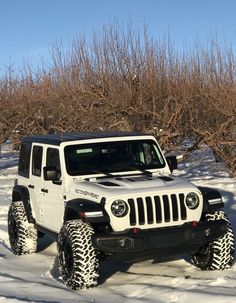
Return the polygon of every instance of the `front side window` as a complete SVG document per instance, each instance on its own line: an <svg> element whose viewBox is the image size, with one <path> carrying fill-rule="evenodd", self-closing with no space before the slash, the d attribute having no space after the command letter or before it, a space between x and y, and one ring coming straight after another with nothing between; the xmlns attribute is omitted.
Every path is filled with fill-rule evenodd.
<svg viewBox="0 0 236 303"><path fill-rule="evenodd" d="M34 146L33 148L32 165L32 175L39 176L41 176L42 162L43 149L42 146Z"/></svg>
<svg viewBox="0 0 236 303"><path fill-rule="evenodd" d="M142 170L159 168L163 168L165 166L165 162L157 145L154 140L135 140L131 141L110 142L104 143L96 143L65 146L65 161L68 174L73 175L82 175L89 174L119 172L123 171Z"/></svg>
<svg viewBox="0 0 236 303"><path fill-rule="evenodd" d="M24 143L21 145L20 152L19 162L18 169L18 173L19 175L24 177L29 178L29 168L30 164L31 146L33 144L29 143Z"/></svg>
<svg viewBox="0 0 236 303"><path fill-rule="evenodd" d="M53 167L57 169L59 177L61 176L61 167L60 163L59 150L55 148L49 148L47 149L46 158L46 166L49 167Z"/></svg>

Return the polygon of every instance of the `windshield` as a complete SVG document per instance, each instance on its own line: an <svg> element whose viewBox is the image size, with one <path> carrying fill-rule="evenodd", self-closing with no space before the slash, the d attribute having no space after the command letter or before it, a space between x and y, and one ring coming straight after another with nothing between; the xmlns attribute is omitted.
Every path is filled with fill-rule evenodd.
<svg viewBox="0 0 236 303"><path fill-rule="evenodd" d="M80 175L127 171L153 169L162 168L165 166L165 162L157 145L154 140L134 140L132 141L104 142L85 144L70 145L65 147L65 155L66 167L68 174L73 176Z"/></svg>

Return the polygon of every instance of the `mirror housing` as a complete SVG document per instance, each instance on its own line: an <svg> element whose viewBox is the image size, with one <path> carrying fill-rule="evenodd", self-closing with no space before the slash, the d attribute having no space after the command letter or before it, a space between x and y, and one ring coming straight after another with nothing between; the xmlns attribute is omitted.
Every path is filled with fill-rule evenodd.
<svg viewBox="0 0 236 303"><path fill-rule="evenodd" d="M59 181L61 176L60 170L59 170L55 167L51 167L51 166L49 167L45 167L43 168L44 180L49 181Z"/></svg>
<svg viewBox="0 0 236 303"><path fill-rule="evenodd" d="M166 157L166 160L170 169L170 170L172 174L173 170L177 169L178 165L177 161L177 157L175 156L170 156Z"/></svg>

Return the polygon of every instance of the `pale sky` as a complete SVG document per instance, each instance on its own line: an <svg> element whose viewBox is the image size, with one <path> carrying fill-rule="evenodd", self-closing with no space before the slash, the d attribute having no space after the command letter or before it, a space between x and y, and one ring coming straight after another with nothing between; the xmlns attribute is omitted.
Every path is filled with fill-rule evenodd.
<svg viewBox="0 0 236 303"><path fill-rule="evenodd" d="M41 61L42 57L46 61L50 62L50 46L57 40L62 40L66 48L76 35L82 34L88 37L92 36L93 31L101 31L103 26L111 24L115 20L125 24L131 21L133 26L137 31L144 28L144 24L147 26L151 36L155 39L161 39L166 36L169 35L176 48L181 49L187 45L191 45L197 40L204 44L210 36L217 34L219 41L229 43L236 50L236 1L231 0L129 0L10 0L0 0L0 72L2 73L5 68L11 64L16 67L21 66L24 58L36 65Z"/></svg>

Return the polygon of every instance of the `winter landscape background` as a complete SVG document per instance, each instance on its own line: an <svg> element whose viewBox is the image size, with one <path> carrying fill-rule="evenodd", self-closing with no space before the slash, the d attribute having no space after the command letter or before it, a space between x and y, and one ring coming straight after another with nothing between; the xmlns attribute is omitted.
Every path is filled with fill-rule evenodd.
<svg viewBox="0 0 236 303"><path fill-rule="evenodd" d="M22 137L35 134L94 131L129 131L153 134L165 151L176 152L186 138L191 138L191 144L181 152L191 157L182 162L175 173L200 185L216 188L221 192L225 203L225 209L233 224L233 229L236 234L236 27L235 19L236 2L232 0L221 1L211 0L188 1L134 0L89 0L85 1L43 0L39 1L23 0L1 1L0 36L0 145L2 149L0 153L0 302L36 302L40 303L79 302L114 302L199 303L199 301L210 303L236 303L236 265L227 271L205 272L193 267L186 255L174 260L150 261L133 264L118 262L102 263L100 284L97 288L83 291L70 291L61 284L58 271L56 243L47 237L40 240L37 254L17 257L10 252L7 229L7 215L12 189L17 172L18 152L13 152L9 145L3 144L10 139L14 144L14 150L18 149Z"/></svg>
<svg viewBox="0 0 236 303"><path fill-rule="evenodd" d="M72 291L66 288L61 283L57 263L57 252L56 243L45 237L40 240L38 252L32 255L16 256L10 253L7 229L7 214L13 186L17 171L18 153L11 151L10 146L3 144L0 160L0 279L0 302L34 302L39 303L43 302L52 303L86 302L117 303L123 302L172 303L197 303L201 301L209 303L236 303L236 263L231 269L224 271L201 271L190 264L188 256L183 256L178 259L159 262L155 260L132 264L115 261L102 263L101 270L101 280L99 286L93 289L80 291ZM213 155L208 146L202 145L200 149L195 151L187 161L179 165L179 169L174 173L192 181L196 184L217 188L223 196L226 211L233 225L234 232L236 233L236 179L230 176L229 172L222 163L216 163Z"/></svg>

